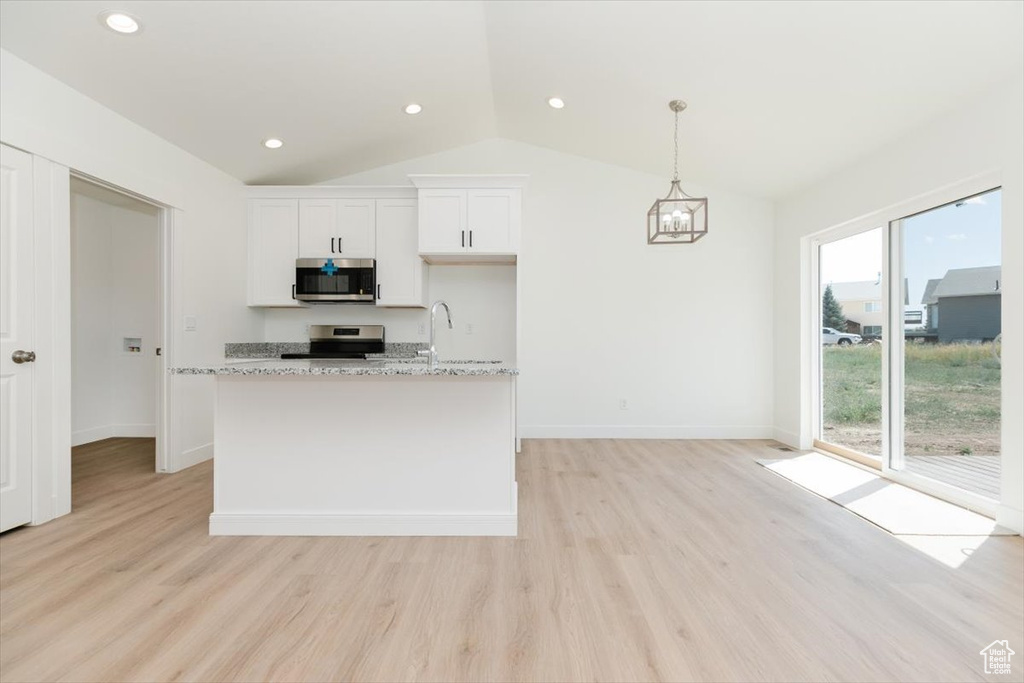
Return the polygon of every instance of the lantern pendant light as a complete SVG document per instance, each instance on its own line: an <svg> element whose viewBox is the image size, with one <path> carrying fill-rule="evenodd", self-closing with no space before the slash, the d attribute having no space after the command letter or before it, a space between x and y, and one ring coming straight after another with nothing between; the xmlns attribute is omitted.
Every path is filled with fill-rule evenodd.
<svg viewBox="0 0 1024 683"><path fill-rule="evenodd" d="M691 244L707 234L707 198L690 197L681 189L678 174L678 125L679 113L686 109L686 103L681 100L673 100L668 104L675 117L675 149L674 176L667 196L654 202L648 213L647 220L648 244Z"/></svg>

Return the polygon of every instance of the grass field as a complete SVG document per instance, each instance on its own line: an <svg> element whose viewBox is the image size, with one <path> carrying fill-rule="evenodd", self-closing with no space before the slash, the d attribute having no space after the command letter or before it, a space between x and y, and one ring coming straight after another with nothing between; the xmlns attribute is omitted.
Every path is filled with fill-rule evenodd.
<svg viewBox="0 0 1024 683"><path fill-rule="evenodd" d="M972 345L908 344L906 348L906 392L905 425L907 455L998 455L1000 448L1000 365L994 356L992 344ZM881 450L881 347L877 343L851 347L824 347L823 352L824 411L824 440L878 456Z"/></svg>

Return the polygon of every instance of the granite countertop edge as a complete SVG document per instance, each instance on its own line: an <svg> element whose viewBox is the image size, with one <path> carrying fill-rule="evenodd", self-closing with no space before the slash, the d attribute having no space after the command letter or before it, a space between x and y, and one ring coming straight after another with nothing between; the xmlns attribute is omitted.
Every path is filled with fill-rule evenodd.
<svg viewBox="0 0 1024 683"><path fill-rule="evenodd" d="M254 364L236 364L220 366L195 366L170 368L169 373L179 375L254 376L514 376L519 374L518 369L502 365L482 364L462 366L442 366L431 371L425 364L398 363L392 364L383 363L371 366L349 365L309 365L304 363L286 366L280 365L263 366Z"/></svg>

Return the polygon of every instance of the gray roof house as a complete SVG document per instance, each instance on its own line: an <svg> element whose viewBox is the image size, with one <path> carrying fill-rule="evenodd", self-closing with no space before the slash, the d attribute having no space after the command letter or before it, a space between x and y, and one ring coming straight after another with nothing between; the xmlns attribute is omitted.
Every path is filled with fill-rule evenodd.
<svg viewBox="0 0 1024 683"><path fill-rule="evenodd" d="M940 343L947 343L959 341L986 341L994 339L1001 331L1001 266L989 266L976 268L951 269L940 280L928 280L921 303L927 307L927 329L937 332Z"/></svg>

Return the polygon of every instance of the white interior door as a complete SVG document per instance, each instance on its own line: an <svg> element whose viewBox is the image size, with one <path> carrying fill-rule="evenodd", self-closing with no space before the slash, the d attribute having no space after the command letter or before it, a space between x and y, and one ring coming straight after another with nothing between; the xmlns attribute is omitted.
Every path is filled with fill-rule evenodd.
<svg viewBox="0 0 1024 683"><path fill-rule="evenodd" d="M31 521L32 508L31 476L32 462L32 397L34 357L33 302L33 200L32 155L0 144L0 532Z"/></svg>

